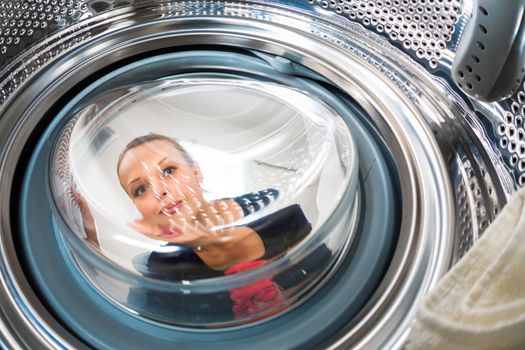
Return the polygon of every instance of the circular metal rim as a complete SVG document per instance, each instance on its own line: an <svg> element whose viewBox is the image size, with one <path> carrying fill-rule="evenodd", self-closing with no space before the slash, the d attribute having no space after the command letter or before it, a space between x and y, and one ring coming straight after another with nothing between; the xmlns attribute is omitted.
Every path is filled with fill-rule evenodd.
<svg viewBox="0 0 525 350"><path fill-rule="evenodd" d="M359 201L355 198L358 194L357 183L358 172L357 155L352 155L350 168L353 169L349 177L346 193L342 196L333 212L326 220L322 229L317 232L317 236L312 238L316 241L320 241L335 227L342 224L336 220L342 218L343 214L349 216L348 221L349 225L344 239L341 243L340 253L335 254L333 261L327 269L326 275L310 287L305 287L305 293L289 302L286 310L274 316L278 317L294 308L298 307L311 295L316 293L326 282L345 258L354 238L357 221ZM196 293L205 292L212 290L221 291L235 288L244 285L251 280L258 280L262 278L268 278L291 266L292 262L300 261L305 252L311 253L312 249L308 248L308 241L286 255L286 260L273 262L251 273L247 273L242 276L230 276L197 280L193 286L183 283L149 279L144 284L153 288L174 289L184 288L188 292L196 291ZM85 89L63 108L56 118L58 120L67 120L68 111L74 110L77 105L88 99L89 94L100 95L100 86L112 81L114 77L117 77L142 65L147 65L153 61L171 61L171 64L178 65L177 61L173 61L177 54L170 53L158 55L135 62L129 66L125 66L112 72ZM122 267L113 268L109 259L101 256L96 252L91 251L77 236L59 238L59 241L71 241L69 248L75 250L81 260L92 262L96 269L103 271L108 269L115 270L111 275L124 281L141 280L141 278L130 274ZM252 327L261 322L265 322L269 319L264 317L264 320L251 322L242 321L218 326L217 328L240 326ZM116 300L93 282L92 284L104 295L125 310L132 310ZM197 51L194 55L202 55L210 60L210 66L214 67L219 65L211 54L204 51ZM79 263L74 254L65 253L74 265ZM351 153L356 152L355 140L351 139ZM212 325L201 327L196 324L195 329L204 328L216 328ZM182 56L189 56L193 53L184 51ZM297 88L284 86L279 89L289 88L293 90ZM226 83L227 79L222 77L222 83ZM325 104L328 109L330 106L324 102L319 102ZM184 79L189 79L186 72ZM252 81L247 79L244 83ZM204 61L201 56L199 61ZM298 89L295 93L301 93ZM92 279L85 275L88 280ZM347 213L347 208L351 209Z"/></svg>
<svg viewBox="0 0 525 350"><path fill-rule="evenodd" d="M316 66L316 71L326 76L332 76L335 83L354 97L369 114L383 134L392 136L391 142L398 137L403 140L399 142L400 148L393 152L397 159L406 159L408 169L401 169L404 193L404 204L416 207L423 203L433 203L435 198L442 198L437 202L449 207L440 209L443 213L441 219L448 223L448 227L440 227L440 233L433 243L428 231L435 227L432 223L419 221L409 217L403 217L404 227L409 229L402 232L401 244L414 247L417 251L410 251L414 256L397 252L393 263L408 268L402 274L410 274L419 280L421 288L417 291L398 290L400 294L410 295L414 299L430 286L449 267L450 249L450 240L452 216L448 209L453 207L450 186L446 181L447 175L446 169L440 156L439 148L433 140L432 136L424 122L414 111L407 111L416 124L399 125L398 115L390 112L389 107L394 103L395 108L400 100L410 106L409 98L398 93L393 96L377 96L358 77L349 75L349 71L359 71L360 65L367 66L367 62L346 62L340 65L329 66L321 57L347 58L345 53L332 47L324 47L320 50L306 55L303 49L308 46L292 48L281 40L281 35L294 32L297 39L301 39L301 35L289 28L283 32L282 28L259 22L256 26L250 21L253 32L262 31L252 36L246 35L238 35L240 28L246 28L247 19L231 18L210 18L200 17L204 25L199 35L195 25L195 17L187 21L193 22L190 28L194 35L184 32L184 19L179 19L177 29L179 33L179 44L217 44L257 48L256 43L262 46L266 51L280 54L293 60L297 60L307 67ZM41 71L33 89L21 92L4 107L5 116L2 120L2 130L7 131L25 140L29 138L29 130L35 126L36 120L22 131L16 129L26 120L18 120L18 124L7 124L17 121L13 116L23 115L20 110L30 111L34 115L43 114L42 105L38 106L39 100L35 95L31 105L21 106L17 104L42 87L42 82L47 80L57 83L49 72ZM3 136L6 143L2 156L2 178L1 189L9 191L12 183L7 180L21 151L20 146L15 145L12 138ZM2 212L3 255L4 263L18 261L13 254L13 243L8 233L10 229L9 215ZM414 170L417 166L417 155L424 159L432 158L434 164L438 164L437 174L429 173L429 169L419 168L420 172L430 175L417 178ZM405 132L415 127L415 132L425 136L425 141L432 140L427 144L420 144L421 149L413 149L414 145L407 142ZM382 86L387 91L398 91L397 87L382 76L369 75L374 84L368 83L380 91ZM419 276L412 263L426 261L437 262L429 275ZM437 175L439 181L431 184L438 185L442 189L433 194L424 184L433 179L433 175ZM125 47L112 46L113 52L119 52L120 57L132 54L132 46ZM381 289L388 294L383 299L395 298L398 303L401 295L391 294L395 286L389 285ZM56 73L63 79L73 72L64 72L65 65ZM345 340L345 344L352 342L357 345L361 344L350 336ZM424 232L418 239L416 232L418 227L422 227ZM236 28L233 32L220 27L221 25ZM390 128L397 128L396 133L384 133ZM84 77L93 72L88 69L83 71ZM93 43L88 43L81 48L90 47L93 51ZM264 36L266 30L272 30L272 35ZM288 36L289 41L300 43L304 40L295 41ZM162 45L164 37L159 39L158 45ZM166 21L159 21L159 25L166 25ZM311 45L316 48L316 41L312 40ZM111 60L108 55L105 62L109 64ZM57 90L65 90L67 83ZM46 89L53 88L52 84L47 84ZM21 284L27 285L27 281L17 281ZM386 125L384 117L388 120L391 125ZM2 199L5 208L10 206ZM371 321L369 316L368 321L364 318L362 323ZM3 265L13 267L16 263ZM106 38L106 44L113 41ZM66 55L61 61L68 60ZM406 317L402 322L407 325ZM91 59L84 56L86 62ZM97 64L100 68L100 56ZM395 284L402 283L398 279ZM428 211L428 206L422 209ZM71 57L76 55L70 52ZM131 32L126 34L134 36ZM11 275L13 281L15 276Z"/></svg>
<svg viewBox="0 0 525 350"><path fill-rule="evenodd" d="M336 274L341 277L328 280L329 287L323 288L318 292L323 296L318 297L318 293L308 300L305 300L306 308L300 307L298 312L288 310L292 315L284 315L273 321L264 322L260 327L251 327L240 332L238 328L229 330L228 333L220 333L233 341L232 337L241 336L235 344L231 343L230 345L242 346L243 348L250 347L253 342L248 344L241 344L247 336L261 346L258 342L265 342L266 346L276 346L275 344L267 344L269 338L271 338L270 343L275 339L279 339L277 346L284 346L290 343L289 339L295 339L290 342L298 342L302 343L304 339L309 337L304 334L311 336L304 341L319 343L319 339L325 339L323 328L311 324L308 320L315 318L324 318L327 324L334 324L338 329L341 325L340 318L347 320L356 313L356 307L360 308L368 296L362 293L369 293L369 286L373 283L373 290L377 285L377 274L368 274L371 270L371 266L375 266L373 262L379 261L380 269L383 269L388 258L387 254L380 254L384 250L380 245L390 249L388 242L393 239L391 220L378 221L373 219L373 215L366 215L363 224L363 230L366 234L362 233L355 250L356 255L344 262L345 268L343 268ZM389 177L384 174L380 171L369 171L367 177L371 180L364 183L365 191L367 197L366 204L367 212L378 212L384 214L385 219L389 216L388 213L392 211L391 204L386 204L391 202L388 197L383 194L392 192L389 183ZM76 334L83 335L89 332L89 328L79 326L77 321L71 313L62 311L66 306L62 307L62 302L66 305L78 310L77 304L72 304L68 294L63 295L62 298L55 298L54 295L60 295L60 290L54 289L45 285L45 281L54 280L57 274L53 268L51 275L48 270L47 279L38 272L38 279L44 282L45 293L48 300L53 299L53 303L54 308L60 310L60 315L64 315L62 319L67 320L69 325L75 324L75 330L79 330ZM382 169L379 165L382 161L382 157L378 148L372 140L367 136L359 132L360 144L366 143L359 149L366 149L371 151L364 157L368 159L362 164L360 164L362 174L367 173L367 165L374 162L378 165L377 169ZM23 229L24 241L31 241L32 235L27 235L30 233L37 233L42 224L45 225L41 219L37 219L36 227L30 218L34 213L45 212L40 208L36 208L34 204L30 204L28 212L23 211L22 222L24 226L32 225L33 230ZM47 199L39 197L36 201L27 199L29 194L40 193L39 189L46 188L45 182L30 180L29 187L24 185L23 196L23 203L42 202L47 202ZM26 243L26 255L31 257L32 266L44 266L47 262L47 258L40 253L42 245L36 246ZM47 171L34 166L33 161L36 157L33 155L31 164L29 168L30 173L37 171L40 175L36 177L46 177ZM286 332L283 334L274 334L270 337L266 336L286 324L287 325L293 324L293 327L286 326ZM93 317L84 317L84 322L91 321L87 324L106 324L105 320L95 320L93 323ZM143 324L141 331L149 335L153 335L151 328L148 324ZM50 143L40 141L35 153L40 152L41 146L45 148L49 148ZM75 276L79 283L89 289L91 289L82 276ZM354 130L357 128L362 129L365 127L354 121L351 124ZM223 338L220 342L213 346L220 348L228 340ZM50 248L48 240L42 242L46 248L45 250L55 250L55 248ZM77 295L77 286L70 285L73 295ZM100 334L100 326L97 335L102 339L107 339L107 334ZM341 113L352 115L354 113L338 108ZM84 315L91 313L91 309L87 309L80 313ZM214 334L208 332L205 339L213 338ZM296 336L288 338L285 334L292 334L292 328ZM53 128L45 134L57 134L51 130L59 128ZM45 162L45 158L39 157L39 163ZM54 233L46 233L47 236L54 237ZM55 262L53 266L63 265L64 264ZM113 325L112 329L119 328L120 325ZM43 140L50 140L54 137L47 137ZM312 338L312 334L319 335L319 337ZM174 335L174 341L181 340ZM360 288L353 288L357 283ZM305 332L301 332L306 328L310 328ZM127 335L124 339L128 339L131 335ZM69 254L65 253L67 261ZM155 335L160 334L155 329ZM346 312L352 313L347 317ZM354 118L347 118L349 122ZM51 242L53 247L55 246L54 242ZM357 303L349 301L351 300L357 301ZM299 346L303 346L303 344L295 344ZM185 337L185 334L178 334ZM325 91L325 95L330 93ZM385 234L380 234L380 232L385 232ZM129 321L125 324L129 326ZM91 328L95 334L95 329ZM380 242L379 245L374 242ZM323 90L320 86L318 89ZM367 196L371 193L371 197ZM26 207L25 203L22 207ZM74 270L74 266L70 269ZM100 299L99 295L96 299ZM320 334L318 330L322 330ZM369 154L373 155L371 158ZM104 314L107 312L100 312Z"/></svg>

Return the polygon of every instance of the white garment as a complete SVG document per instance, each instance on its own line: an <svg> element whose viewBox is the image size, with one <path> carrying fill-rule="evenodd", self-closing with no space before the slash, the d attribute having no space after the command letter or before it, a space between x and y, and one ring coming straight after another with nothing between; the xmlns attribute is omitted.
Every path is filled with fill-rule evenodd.
<svg viewBox="0 0 525 350"><path fill-rule="evenodd" d="M405 349L525 349L525 188L514 195L482 237L460 261L449 271L432 291L424 299L418 310L415 322L410 332Z"/></svg>

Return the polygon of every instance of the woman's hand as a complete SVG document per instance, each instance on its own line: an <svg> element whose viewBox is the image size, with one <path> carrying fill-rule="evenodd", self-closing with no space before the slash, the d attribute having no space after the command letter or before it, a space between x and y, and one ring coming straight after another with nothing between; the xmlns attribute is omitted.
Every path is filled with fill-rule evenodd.
<svg viewBox="0 0 525 350"><path fill-rule="evenodd" d="M84 232L85 232L87 241L97 248L100 247L94 218L88 205L84 197L78 192L74 189L70 187L69 193L72 200L77 204L81 214Z"/></svg>
<svg viewBox="0 0 525 350"><path fill-rule="evenodd" d="M131 222L130 226L137 231L150 238L167 242L186 246L197 250L201 247L208 245L213 242L217 232L212 231L211 226L205 226L198 222L190 224L186 222L180 222L178 223L173 220L162 223L153 222L142 219Z"/></svg>
<svg viewBox="0 0 525 350"><path fill-rule="evenodd" d="M220 230L213 231L211 227L207 227L199 222L193 224L183 223L178 223L171 221L167 224L152 223L142 219L134 222L129 225L139 232L150 238L163 241L186 246L192 248L209 267L216 270L225 270L236 264L243 262L250 261L258 259L264 255L265 249L263 242L257 233L248 227L232 227Z"/></svg>

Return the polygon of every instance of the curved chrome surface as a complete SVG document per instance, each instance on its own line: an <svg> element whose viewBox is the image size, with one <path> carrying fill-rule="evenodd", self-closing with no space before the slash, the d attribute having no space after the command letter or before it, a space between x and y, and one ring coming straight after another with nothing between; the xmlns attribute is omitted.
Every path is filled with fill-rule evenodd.
<svg viewBox="0 0 525 350"><path fill-rule="evenodd" d="M414 55L412 44L400 47L390 31L388 40L371 19L368 26L364 17L356 13L355 19L376 32L340 16L334 4L334 14L324 10L315 3L241 2L165 2L132 6L128 3L70 1L64 13L59 1L55 1L60 13L39 30L26 30L23 41L4 31L18 15L45 13L45 9L14 0L12 10L2 3L3 38L12 37L10 46L4 44L4 69L0 72L1 102L0 138L3 147L1 151L0 187L1 193L11 193L14 170L30 135L52 106L81 80L118 60L144 52L171 46L198 45L223 45L255 49L279 55L302 64L330 80L359 103L391 148L401 180L404 212L400 239L391 267L378 291L354 322L324 345L330 348L400 347L410 323L418 300L479 237L517 186L525 183L522 143L524 93L520 91L512 99L496 104L478 103L467 98L450 85L449 72L457 36L468 19L470 2L464 1L459 9L455 1L449 15L450 20L457 16L444 45L427 57ZM2 278L3 341L9 348L23 343L30 347L63 347L82 348L82 344L53 319L33 293L18 261L13 236L9 196L2 196L1 200ZM38 41L35 32L47 37ZM374 2L354 1L358 5ZM389 1L391 10L397 1ZM21 26L27 28L29 18Z"/></svg>

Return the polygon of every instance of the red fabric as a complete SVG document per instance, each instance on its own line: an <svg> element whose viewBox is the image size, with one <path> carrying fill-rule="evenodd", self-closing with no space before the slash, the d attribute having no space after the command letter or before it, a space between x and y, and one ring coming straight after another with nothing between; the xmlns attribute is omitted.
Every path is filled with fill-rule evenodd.
<svg viewBox="0 0 525 350"><path fill-rule="evenodd" d="M264 279L247 285L230 290L230 296L234 303L233 310L236 319L243 319L255 315L264 310L270 310L280 305L283 301L281 287L270 279ZM228 275L250 270L264 264L267 262L259 260L257 261L244 262L233 266L224 272Z"/></svg>
<svg viewBox="0 0 525 350"><path fill-rule="evenodd" d="M224 272L224 274L229 275L244 271L247 271L256 267L266 264L266 261L262 260L256 260L254 261L242 262L231 267Z"/></svg>

